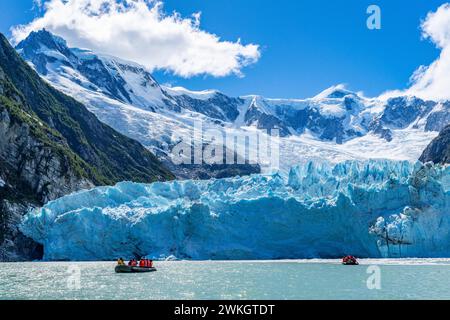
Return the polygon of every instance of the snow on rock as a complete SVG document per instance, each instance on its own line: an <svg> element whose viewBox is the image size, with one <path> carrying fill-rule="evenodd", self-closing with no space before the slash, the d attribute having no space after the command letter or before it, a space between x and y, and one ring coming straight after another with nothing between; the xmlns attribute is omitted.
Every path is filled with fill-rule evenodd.
<svg viewBox="0 0 450 320"><path fill-rule="evenodd" d="M149 256L157 258L173 256L190 259L269 259L292 258L329 258L352 254L361 257L437 257L450 256L450 167L400 161L374 161L362 162L349 161L335 165L309 163L293 168L288 175L277 174L202 181L178 181L148 184L122 182L113 187L100 187L66 196L46 204L43 208L32 211L26 216L21 227L23 232L44 246L46 260L90 260L113 259L117 257Z"/></svg>
<svg viewBox="0 0 450 320"><path fill-rule="evenodd" d="M190 97L194 99L205 100L207 100L213 98L218 92L215 90L192 91L181 87L170 87L166 86L165 85L164 90L169 93L173 96L181 96L185 95Z"/></svg>
<svg viewBox="0 0 450 320"><path fill-rule="evenodd" d="M261 133L277 128L280 134L280 169L287 171L300 161L315 161L322 159L336 163L346 160L365 160L369 158L416 161L426 147L450 121L450 102L440 103L409 97L399 97L388 99L369 98L360 93L349 91L342 85L330 87L314 97L302 99L270 99L256 95L232 97L215 90L191 91L183 88L160 85L144 67L132 62L83 49L69 48L61 38L43 30L33 33L16 47L23 58L35 67L39 74L55 87L85 104L98 118L118 131L140 142L152 151L165 163L170 162L170 152L179 141L172 134L176 132L191 133L195 121L201 120L203 128L229 132L233 131L234 136L243 137L256 128ZM180 179L186 176L186 171L171 165L172 170ZM267 173L264 161L260 161L261 171ZM199 177L190 172L189 177Z"/></svg>

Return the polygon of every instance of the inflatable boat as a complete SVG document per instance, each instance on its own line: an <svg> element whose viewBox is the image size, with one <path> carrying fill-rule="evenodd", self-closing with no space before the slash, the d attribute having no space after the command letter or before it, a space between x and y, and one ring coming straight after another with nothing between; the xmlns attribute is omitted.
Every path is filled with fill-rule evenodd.
<svg viewBox="0 0 450 320"><path fill-rule="evenodd" d="M118 273L137 273L152 272L157 271L157 269L153 267L143 267L135 266L121 265L117 265L115 268L115 272Z"/></svg>
<svg viewBox="0 0 450 320"><path fill-rule="evenodd" d="M360 264L356 261L343 261L342 264L345 265L358 265Z"/></svg>

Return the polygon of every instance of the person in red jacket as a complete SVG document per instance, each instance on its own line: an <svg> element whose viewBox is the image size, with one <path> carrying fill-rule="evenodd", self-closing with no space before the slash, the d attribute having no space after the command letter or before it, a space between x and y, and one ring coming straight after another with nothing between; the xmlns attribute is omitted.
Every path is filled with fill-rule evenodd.
<svg viewBox="0 0 450 320"><path fill-rule="evenodd" d="M130 262L130 265L133 266L137 266L137 261L134 259L133 258Z"/></svg>

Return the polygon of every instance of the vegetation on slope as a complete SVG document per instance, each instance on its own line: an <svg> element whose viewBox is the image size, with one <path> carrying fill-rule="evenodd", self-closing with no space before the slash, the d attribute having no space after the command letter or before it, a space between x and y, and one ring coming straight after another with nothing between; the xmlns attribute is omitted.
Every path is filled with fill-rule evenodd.
<svg viewBox="0 0 450 320"><path fill-rule="evenodd" d="M127 180L139 182L149 182L172 179L173 175L158 160L154 155L137 142L121 134L101 122L80 103L55 89L45 82L39 76L15 51L4 36L0 34L0 86L4 89L0 92L2 104L6 106L16 119L28 122L32 129L33 134L39 137L58 152L65 154L69 158L77 173L97 184L113 184L120 181Z"/></svg>

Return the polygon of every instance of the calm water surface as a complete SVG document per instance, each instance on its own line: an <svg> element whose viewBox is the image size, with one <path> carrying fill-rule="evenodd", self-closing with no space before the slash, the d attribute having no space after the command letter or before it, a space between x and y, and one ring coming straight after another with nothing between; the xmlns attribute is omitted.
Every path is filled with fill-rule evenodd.
<svg viewBox="0 0 450 320"><path fill-rule="evenodd" d="M265 261L251 262L247 261L213 262L209 261L195 262L184 261L156 262L157 272L141 274L114 274L115 262L41 262L19 263L0 263L0 299L450 299L450 259L400 259L398 260L362 260L360 266L341 266L337 260L289 261ZM370 276L367 272L370 265L378 265L381 277L381 290L368 290L367 281Z"/></svg>

